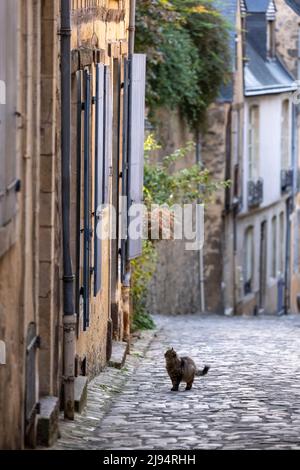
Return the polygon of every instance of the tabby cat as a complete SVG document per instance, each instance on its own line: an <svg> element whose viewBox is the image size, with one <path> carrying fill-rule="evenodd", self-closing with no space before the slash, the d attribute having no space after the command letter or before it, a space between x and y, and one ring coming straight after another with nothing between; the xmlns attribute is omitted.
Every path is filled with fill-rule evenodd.
<svg viewBox="0 0 300 470"><path fill-rule="evenodd" d="M181 381L186 382L186 390L190 390L192 386L195 376L202 376L206 375L209 369L209 366L205 366L202 370L198 370L196 366L194 361L189 357L179 357L175 350L173 348L166 351L165 355L166 363L166 368L172 382L172 391L178 391Z"/></svg>

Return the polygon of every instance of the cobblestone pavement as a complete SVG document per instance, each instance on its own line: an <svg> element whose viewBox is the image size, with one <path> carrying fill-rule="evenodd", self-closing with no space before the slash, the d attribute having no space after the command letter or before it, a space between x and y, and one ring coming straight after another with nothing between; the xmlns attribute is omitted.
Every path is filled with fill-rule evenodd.
<svg viewBox="0 0 300 470"><path fill-rule="evenodd" d="M64 424L62 428L62 436L56 448L119 449L300 449L300 316L274 317L200 317L195 315L180 317L158 317L157 322L160 328L144 355L146 339L130 356L124 371L105 371L91 387L89 405L86 413L75 422ZM212 367L207 376L196 378L193 389L185 393L183 383L179 392L170 392L171 383L165 371L164 352L171 345L182 355L191 355L199 367L208 364Z"/></svg>

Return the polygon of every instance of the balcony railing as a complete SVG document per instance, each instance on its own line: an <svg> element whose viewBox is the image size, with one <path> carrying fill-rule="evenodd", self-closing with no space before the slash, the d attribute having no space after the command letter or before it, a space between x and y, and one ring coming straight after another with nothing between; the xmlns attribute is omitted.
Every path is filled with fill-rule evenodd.
<svg viewBox="0 0 300 470"><path fill-rule="evenodd" d="M263 199L263 180L264 179L260 178L256 181L252 180L248 181L248 207L251 208L259 206L262 203Z"/></svg>
<svg viewBox="0 0 300 470"><path fill-rule="evenodd" d="M291 169L285 169L281 170L281 192L285 193L291 191L293 187L293 170Z"/></svg>

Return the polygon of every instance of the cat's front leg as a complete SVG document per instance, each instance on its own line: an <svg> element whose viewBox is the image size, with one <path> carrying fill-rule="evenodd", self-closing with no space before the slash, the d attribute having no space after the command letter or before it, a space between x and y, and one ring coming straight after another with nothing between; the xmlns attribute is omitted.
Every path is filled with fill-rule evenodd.
<svg viewBox="0 0 300 470"><path fill-rule="evenodd" d="M179 391L180 380L176 379L177 380L173 380L172 383L173 387L172 387L171 391Z"/></svg>

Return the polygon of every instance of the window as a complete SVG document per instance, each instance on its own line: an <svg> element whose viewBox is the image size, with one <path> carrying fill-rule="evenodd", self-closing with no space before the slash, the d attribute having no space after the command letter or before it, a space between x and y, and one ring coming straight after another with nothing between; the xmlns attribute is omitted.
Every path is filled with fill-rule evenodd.
<svg viewBox="0 0 300 470"><path fill-rule="evenodd" d="M276 278L276 273L277 275L276 268L277 248L277 220L275 215L272 219L271 230L271 247L272 251L271 256L271 277Z"/></svg>
<svg viewBox="0 0 300 470"><path fill-rule="evenodd" d="M253 286L254 259L254 237L253 226L248 227L245 233L245 242L244 246L245 248L244 257L244 293L247 294L252 292Z"/></svg>
<svg viewBox="0 0 300 470"><path fill-rule="evenodd" d="M270 60L271 59L275 57L275 45L276 47L275 38L275 21L273 20L269 20L267 23L267 56Z"/></svg>
<svg viewBox="0 0 300 470"><path fill-rule="evenodd" d="M284 216L284 212L281 212L279 218L279 265L279 269L281 276L284 272L284 267L285 249L284 239L285 227Z"/></svg>
<svg viewBox="0 0 300 470"><path fill-rule="evenodd" d="M281 169L288 169L290 166L290 113L289 100L285 100L282 102L281 117Z"/></svg>
<svg viewBox="0 0 300 470"><path fill-rule="evenodd" d="M249 114L248 137L248 179L251 180L258 178L259 154L259 108L256 104L250 107Z"/></svg>

